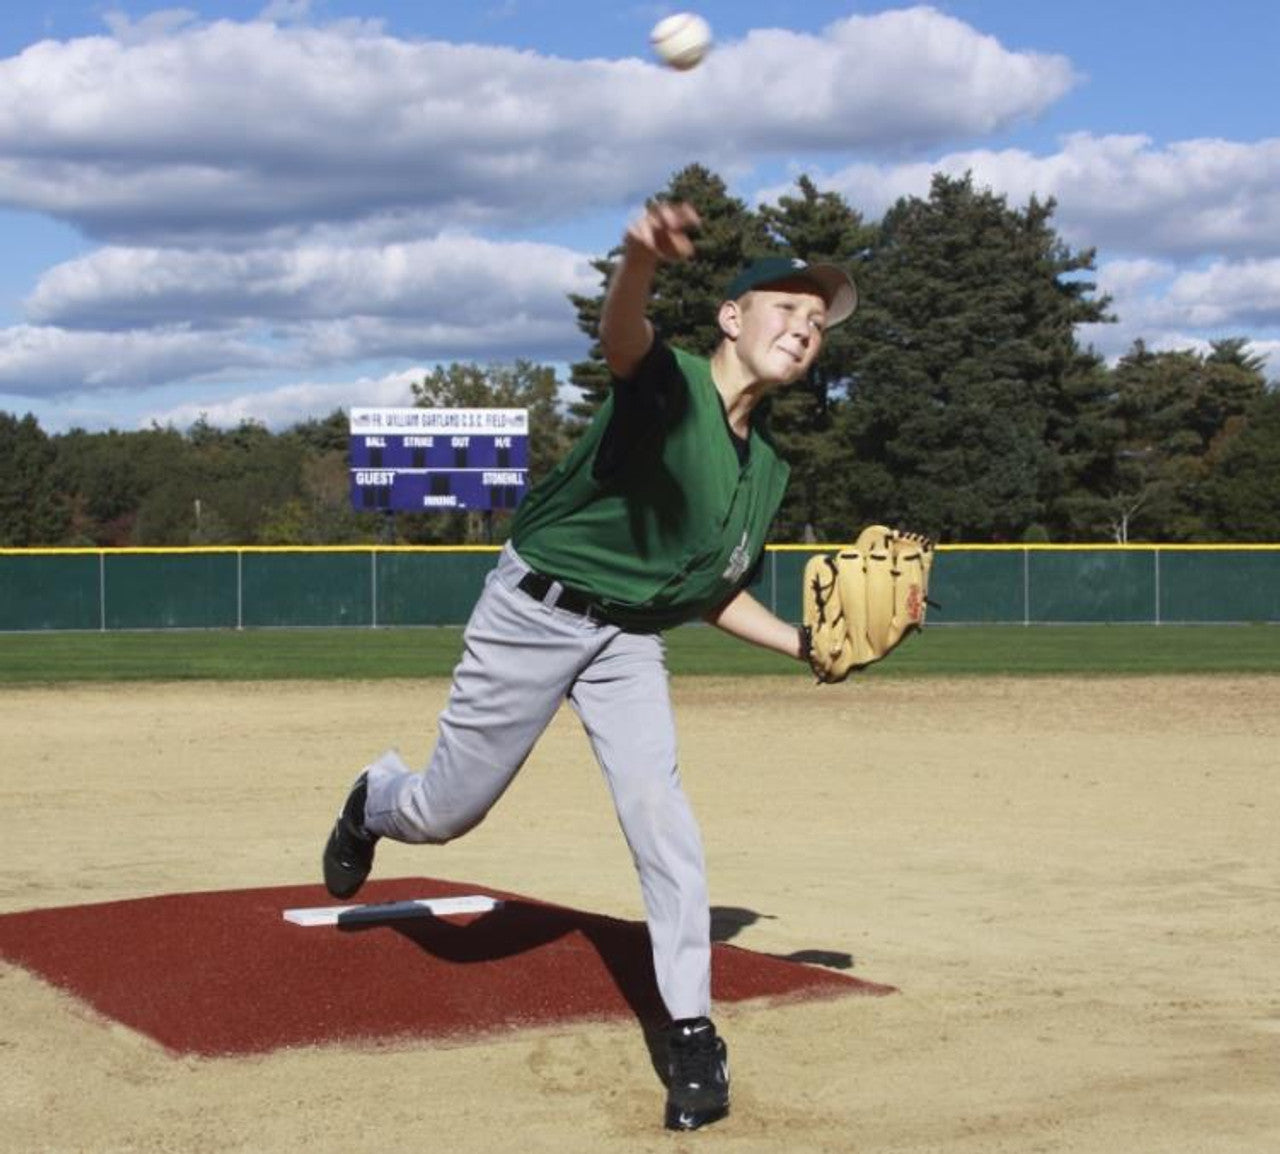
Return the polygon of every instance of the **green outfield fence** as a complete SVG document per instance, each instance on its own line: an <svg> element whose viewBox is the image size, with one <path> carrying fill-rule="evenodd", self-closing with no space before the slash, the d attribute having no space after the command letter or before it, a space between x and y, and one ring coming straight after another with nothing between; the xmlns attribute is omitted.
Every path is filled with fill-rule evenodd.
<svg viewBox="0 0 1280 1154"><path fill-rule="evenodd" d="M180 549L0 549L0 631L434 626L463 624L493 563L497 547L336 546L332 547L211 547ZM939 546L930 596L942 607L930 613L930 624L987 624L1174 623L1280 622L1280 545L981 546ZM771 546L752 588L756 596L786 620L800 619L800 574L808 557L833 546Z"/></svg>

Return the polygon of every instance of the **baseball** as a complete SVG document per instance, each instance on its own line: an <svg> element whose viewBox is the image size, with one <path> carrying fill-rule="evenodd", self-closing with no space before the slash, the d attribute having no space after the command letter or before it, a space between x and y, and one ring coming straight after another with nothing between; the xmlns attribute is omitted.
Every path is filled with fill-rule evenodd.
<svg viewBox="0 0 1280 1154"><path fill-rule="evenodd" d="M654 52L668 66L677 70L689 70L701 62L711 45L711 30L706 20L697 14L685 12L672 15L661 20L652 30L650 37Z"/></svg>

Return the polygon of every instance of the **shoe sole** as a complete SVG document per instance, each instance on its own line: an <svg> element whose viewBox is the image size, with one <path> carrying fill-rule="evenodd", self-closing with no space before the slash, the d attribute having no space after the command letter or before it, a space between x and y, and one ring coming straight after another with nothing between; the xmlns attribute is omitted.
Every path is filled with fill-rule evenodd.
<svg viewBox="0 0 1280 1154"><path fill-rule="evenodd" d="M675 1131L692 1131L725 1118L729 1113L729 1105L701 1111L682 1110L668 1104L665 1120L665 1128Z"/></svg>

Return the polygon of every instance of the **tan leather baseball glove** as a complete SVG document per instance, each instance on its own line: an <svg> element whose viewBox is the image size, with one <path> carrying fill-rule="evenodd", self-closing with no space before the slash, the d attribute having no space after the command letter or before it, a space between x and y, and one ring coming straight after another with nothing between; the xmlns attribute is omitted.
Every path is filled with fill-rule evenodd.
<svg viewBox="0 0 1280 1154"><path fill-rule="evenodd" d="M849 674L887 656L910 634L924 627L929 578L934 552L933 542L924 536L873 525L863 530L852 546L810 558L804 570L802 631L808 641L808 659L820 683L842 682Z"/></svg>

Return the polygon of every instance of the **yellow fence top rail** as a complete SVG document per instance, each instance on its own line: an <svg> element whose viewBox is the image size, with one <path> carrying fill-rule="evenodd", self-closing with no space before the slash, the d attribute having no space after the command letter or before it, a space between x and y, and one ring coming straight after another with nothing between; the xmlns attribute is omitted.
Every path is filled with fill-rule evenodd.
<svg viewBox="0 0 1280 1154"><path fill-rule="evenodd" d="M307 553L435 553L446 554L455 553L498 552L502 546L494 545L399 545L362 544L358 545L288 545L276 546L240 545L129 547L56 547L0 548L0 556L38 555L42 556L107 555L117 556L134 555L202 555L248 553L260 554Z"/></svg>
<svg viewBox="0 0 1280 1154"><path fill-rule="evenodd" d="M497 553L501 545L414 545L358 544L354 545L235 545L124 547L0 547L0 556L86 556L260 554L350 553L355 554L384 553L440 554ZM964 543L946 543L935 546L939 552L1158 552L1280 552L1280 543L1140 543L1122 544L1099 542L1062 544L1042 543L978 544ZM824 552L848 547L848 543L814 543L810 544L770 544L765 547L769 552Z"/></svg>
<svg viewBox="0 0 1280 1154"><path fill-rule="evenodd" d="M1280 551L1280 543L1137 543L1123 544L1099 542L1063 544L1041 543L978 544L974 543L942 543L935 547L940 552L1046 552L1097 551L1120 552L1183 551L1210 551L1229 552L1252 551ZM767 545L768 550L781 552L823 552L848 547L848 543L827 544L785 544Z"/></svg>

